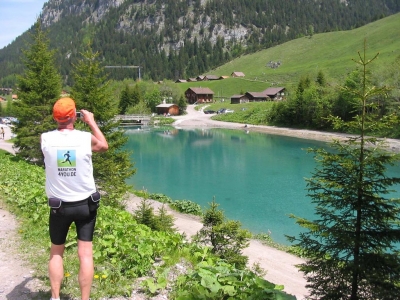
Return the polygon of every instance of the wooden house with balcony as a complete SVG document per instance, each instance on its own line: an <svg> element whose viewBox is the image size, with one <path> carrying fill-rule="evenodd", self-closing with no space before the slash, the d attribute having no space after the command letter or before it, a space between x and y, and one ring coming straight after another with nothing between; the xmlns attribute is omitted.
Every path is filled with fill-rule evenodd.
<svg viewBox="0 0 400 300"><path fill-rule="evenodd" d="M271 100L282 100L284 97L286 91L284 87L271 87L263 91Z"/></svg>
<svg viewBox="0 0 400 300"><path fill-rule="evenodd" d="M188 88L185 92L186 99L189 104L200 103L209 103L213 102L213 98L214 92L209 88L195 87L191 87L193 88Z"/></svg>
<svg viewBox="0 0 400 300"><path fill-rule="evenodd" d="M234 95L232 96L231 97L231 104L236 104L245 103L249 102L249 100L247 96L245 95Z"/></svg>
<svg viewBox="0 0 400 300"><path fill-rule="evenodd" d="M258 102L267 101L271 99L263 92L246 92L245 95L249 102Z"/></svg>

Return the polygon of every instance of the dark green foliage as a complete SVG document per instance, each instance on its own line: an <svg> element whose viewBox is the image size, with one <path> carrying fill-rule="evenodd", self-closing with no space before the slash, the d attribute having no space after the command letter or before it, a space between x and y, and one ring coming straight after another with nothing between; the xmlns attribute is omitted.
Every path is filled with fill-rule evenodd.
<svg viewBox="0 0 400 300"><path fill-rule="evenodd" d="M384 143L375 138L366 137L366 133L386 127L390 127L393 121L397 122L396 118L378 118L374 111L376 104L372 101L376 96L387 94L387 88L379 88L369 85L367 77L367 65L375 59L366 60L364 47L364 56L359 55L360 59L357 63L361 66L361 76L357 84L346 86L344 90L356 101L358 114L352 121L347 123L337 118L331 118L336 127L345 125L361 135L346 140L332 142L332 150L316 149L310 150L319 164L311 178L307 180L309 196L316 207L316 218L312 221L293 216L299 225L308 230L297 237L288 238L304 251L307 261L299 266L305 272L312 299L397 299L400 294L400 259L398 246L400 241L400 199L393 199L390 188L400 183L400 178L390 176L387 171L388 166L400 163L400 156L384 148Z"/></svg>
<svg viewBox="0 0 400 300"><path fill-rule="evenodd" d="M56 129L55 123L52 117L52 107L56 100L60 97L61 89L61 79L54 63L54 51L49 51L49 41L46 34L42 29L39 20L35 25L35 30L32 36L32 43L27 50L24 51L24 58L25 70L23 75L18 77L18 85L19 89L18 94L19 101L15 101L14 114L19 120L15 128L16 138L14 144L18 150L17 155L31 162L39 165L43 165L43 155L40 146L40 135L47 131Z"/></svg>
<svg viewBox="0 0 400 300"><path fill-rule="evenodd" d="M93 153L94 175L98 188L105 193L103 197L104 202L118 204L130 188L126 183L125 180L134 174L133 164L130 159L129 154L123 147L127 140L127 138L119 127L119 122L114 121L114 117L117 113L117 108L111 100L111 94L108 87L108 83L98 60L98 53L93 52L91 48L82 53L82 59L75 65L73 74L74 84L71 95L76 101L77 109L86 109L94 113L95 120L108 141L109 147L108 151L103 153ZM79 129L87 130L86 125L77 122L75 126Z"/></svg>
<svg viewBox="0 0 400 300"><path fill-rule="evenodd" d="M348 75L344 84L344 89L341 90L333 105L332 111L332 115L336 116L345 121L349 121L351 120L360 113L358 104L357 99L354 98L354 94L348 91L361 87L361 79L360 72L361 71L357 70L352 72Z"/></svg>
<svg viewBox="0 0 400 300"><path fill-rule="evenodd" d="M119 102L119 114L125 114L129 106L133 105L132 93L132 89L130 88L129 84L126 84L123 90L122 90Z"/></svg>
<svg viewBox="0 0 400 300"><path fill-rule="evenodd" d="M212 247L212 252L228 262L236 265L237 268L245 268L248 258L242 255L241 251L248 246L251 235L247 230L241 228L241 223L238 221L226 220L223 211L218 209L218 204L213 200L208 210L204 213L203 220L203 227L195 236L194 241L198 242L204 245Z"/></svg>
<svg viewBox="0 0 400 300"><path fill-rule="evenodd" d="M173 229L174 223L174 218L173 216L168 214L167 210L163 204L158 210L158 214L156 215L155 224L155 230L160 231L169 231L173 232L175 230Z"/></svg>
<svg viewBox="0 0 400 300"><path fill-rule="evenodd" d="M332 113L332 104L333 90L324 84L323 73L319 73L316 82L312 81L309 76L301 78L297 86L296 94L288 98L286 101L276 102L268 114L268 119L272 124L296 127L301 127L319 129L326 129L331 127L330 123L327 120L328 116Z"/></svg>
<svg viewBox="0 0 400 300"><path fill-rule="evenodd" d="M327 83L326 78L324 72L320 70L317 75L317 80L316 80L318 84L322 87L326 86Z"/></svg>
<svg viewBox="0 0 400 300"><path fill-rule="evenodd" d="M166 209L163 204L158 210L158 214L156 215L152 206L150 202L145 198L143 198L140 203L137 209L133 212L133 216L136 221L140 224L146 225L153 230L160 231L164 231L173 232L174 221L174 217L168 214Z"/></svg>
<svg viewBox="0 0 400 300"><path fill-rule="evenodd" d="M154 229L156 221L154 220L156 219L153 208L147 199L142 199L137 209L133 212L133 216L136 221L140 224L146 225L150 228Z"/></svg>

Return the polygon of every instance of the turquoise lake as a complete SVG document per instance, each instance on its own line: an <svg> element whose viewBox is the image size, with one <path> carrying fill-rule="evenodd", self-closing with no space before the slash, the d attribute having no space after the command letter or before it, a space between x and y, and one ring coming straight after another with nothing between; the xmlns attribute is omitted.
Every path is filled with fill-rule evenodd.
<svg viewBox="0 0 400 300"><path fill-rule="evenodd" d="M175 200L191 200L206 208L215 196L216 201L229 219L239 220L245 228L254 233L269 232L275 241L282 244L288 244L284 235L297 235L301 229L288 214L292 214L310 219L314 218L314 207L307 195L305 178L310 178L316 166L313 155L306 152L306 148L327 147L326 143L283 136L226 129L186 130L167 128L133 128L125 130L129 138L125 148L132 151L132 156L137 172L128 182L136 189L145 189L151 193L162 193Z"/></svg>

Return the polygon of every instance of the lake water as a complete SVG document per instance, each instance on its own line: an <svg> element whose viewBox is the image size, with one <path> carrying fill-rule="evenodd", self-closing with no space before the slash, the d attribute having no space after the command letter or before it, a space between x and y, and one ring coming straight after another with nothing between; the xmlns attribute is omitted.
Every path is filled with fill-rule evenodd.
<svg viewBox="0 0 400 300"><path fill-rule="evenodd" d="M275 241L282 244L288 244L284 235L297 235L301 229L288 214L292 214L310 219L314 217L314 207L307 196L306 183L305 178L310 178L316 165L312 154L308 154L305 149L312 147L326 147L325 143L321 142L268 134L225 129L184 130L167 128L127 129L128 141L126 148L133 151L132 157L137 173L127 182L137 189L146 189L151 193L162 193L175 200L190 200L200 204L204 209L212 201L213 197L228 218L241 221L243 227L254 233L269 232Z"/></svg>

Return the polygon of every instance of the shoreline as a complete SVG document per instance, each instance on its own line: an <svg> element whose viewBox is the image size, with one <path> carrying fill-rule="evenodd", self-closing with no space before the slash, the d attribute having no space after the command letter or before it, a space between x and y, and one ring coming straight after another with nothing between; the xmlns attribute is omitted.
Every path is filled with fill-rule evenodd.
<svg viewBox="0 0 400 300"><path fill-rule="evenodd" d="M315 130L299 129L262 125L251 125L239 123L220 121L213 120L210 118L214 115L205 114L201 111L196 111L193 105L188 105L187 110L187 115L181 116L171 116L176 121L171 125L179 129L192 128L223 128L241 130L246 130L250 132L258 132L268 134L287 136L304 139L326 142L331 142L334 140L345 140L351 137L355 137L357 135L353 135L344 133L320 131ZM388 150L395 152L400 152L400 139L383 138L379 140L385 141Z"/></svg>

